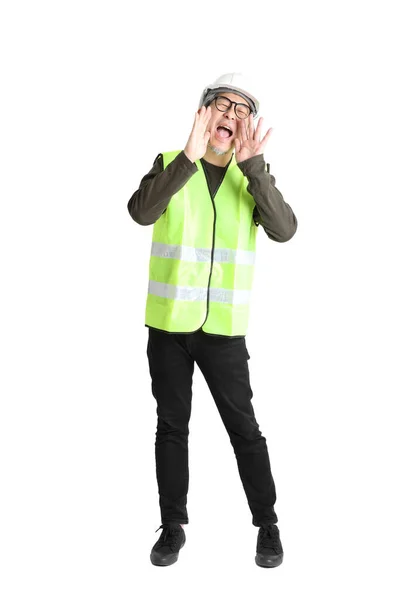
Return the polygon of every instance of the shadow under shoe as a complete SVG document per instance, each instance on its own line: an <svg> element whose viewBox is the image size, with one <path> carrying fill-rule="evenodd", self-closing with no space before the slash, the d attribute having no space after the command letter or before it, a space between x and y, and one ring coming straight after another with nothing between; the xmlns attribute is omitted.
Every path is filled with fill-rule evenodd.
<svg viewBox="0 0 400 600"><path fill-rule="evenodd" d="M261 525L258 533L256 554L255 561L258 566L263 567L275 567L280 565L283 560L283 550L279 534L279 528L274 524Z"/></svg>
<svg viewBox="0 0 400 600"><path fill-rule="evenodd" d="M160 566L168 566L176 562L178 559L180 549L184 546L186 539L184 530L180 524L171 523L161 525L156 531L162 528L163 530L158 540L153 547L151 552L150 559L153 565Z"/></svg>

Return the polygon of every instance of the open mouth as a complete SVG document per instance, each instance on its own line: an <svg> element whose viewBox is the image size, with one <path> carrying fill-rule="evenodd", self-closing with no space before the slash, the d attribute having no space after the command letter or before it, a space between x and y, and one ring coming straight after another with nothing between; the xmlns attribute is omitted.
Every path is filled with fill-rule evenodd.
<svg viewBox="0 0 400 600"><path fill-rule="evenodd" d="M216 130L217 137L222 140L225 140L230 138L233 136L233 132L230 128L229 126L218 126Z"/></svg>

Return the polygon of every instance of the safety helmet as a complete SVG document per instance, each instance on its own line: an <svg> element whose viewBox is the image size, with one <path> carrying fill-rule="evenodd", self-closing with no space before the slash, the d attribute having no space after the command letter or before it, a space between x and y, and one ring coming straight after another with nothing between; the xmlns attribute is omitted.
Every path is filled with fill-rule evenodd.
<svg viewBox="0 0 400 600"><path fill-rule="evenodd" d="M228 73L222 75L204 89L200 99L199 108L203 106L205 98L214 90L230 91L235 92L245 97L251 104L254 111L254 117L256 117L259 111L259 102L255 96L247 90L254 89L247 78L240 73Z"/></svg>

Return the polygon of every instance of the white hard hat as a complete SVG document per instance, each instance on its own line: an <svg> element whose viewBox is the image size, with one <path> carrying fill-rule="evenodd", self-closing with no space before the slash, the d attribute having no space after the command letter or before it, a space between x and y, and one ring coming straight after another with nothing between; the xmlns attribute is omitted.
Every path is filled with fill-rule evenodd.
<svg viewBox="0 0 400 600"><path fill-rule="evenodd" d="M219 89L228 90L232 90L232 92L236 92L250 100L250 104L254 104L255 110L254 117L256 117L259 111L259 102L253 94L248 91L253 89L253 87L246 77L239 73L229 73L222 75L204 89L200 100L199 107L203 106L205 98L211 91Z"/></svg>

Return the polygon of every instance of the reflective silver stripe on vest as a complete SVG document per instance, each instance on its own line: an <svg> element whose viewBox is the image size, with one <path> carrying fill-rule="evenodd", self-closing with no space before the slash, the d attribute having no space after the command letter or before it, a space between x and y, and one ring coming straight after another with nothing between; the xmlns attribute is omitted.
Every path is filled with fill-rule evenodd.
<svg viewBox="0 0 400 600"><path fill-rule="evenodd" d="M154 242L152 244L151 255L164 258L169 258L183 260L189 262L211 262L211 250L181 245L171 245ZM228 263L248 265L253 265L255 262L255 252L243 250L223 249L214 249L214 261L221 263Z"/></svg>
<svg viewBox="0 0 400 600"><path fill-rule="evenodd" d="M149 280L148 293L158 296L175 300L204 301L207 299L207 288L199 287L178 286ZM246 290L230 290L218 288L210 288L210 301L219 303L238 304L248 304L250 300L250 291Z"/></svg>

